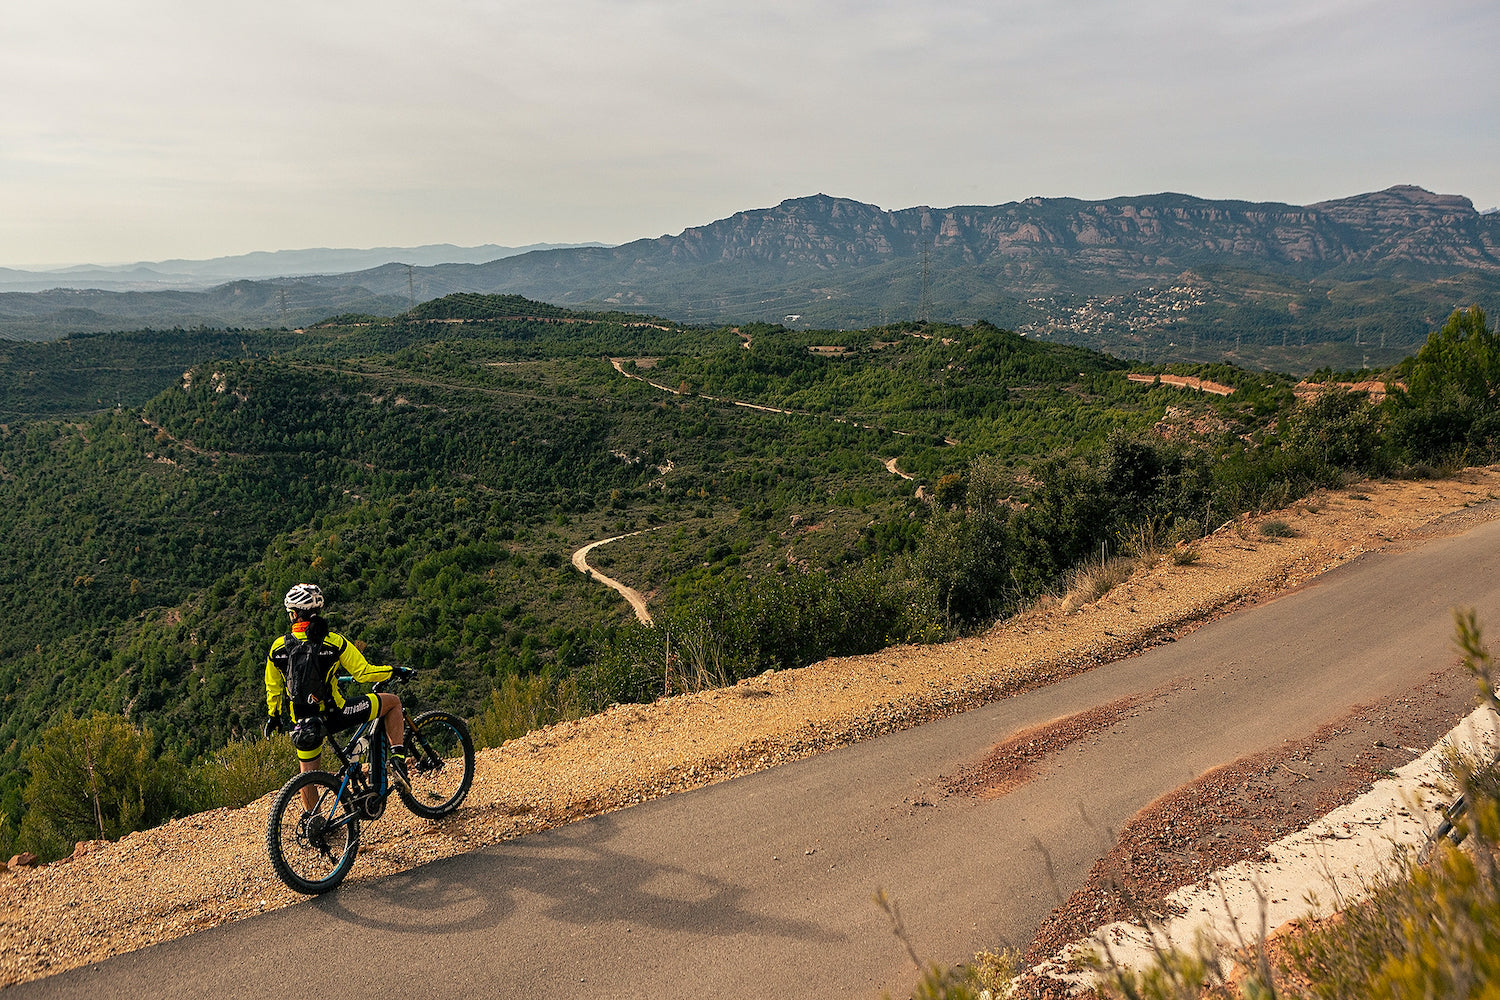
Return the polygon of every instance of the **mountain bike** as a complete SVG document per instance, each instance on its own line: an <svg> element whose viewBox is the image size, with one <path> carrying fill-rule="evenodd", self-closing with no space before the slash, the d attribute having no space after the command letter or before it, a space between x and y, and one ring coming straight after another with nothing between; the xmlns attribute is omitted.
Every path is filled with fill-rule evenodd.
<svg viewBox="0 0 1500 1000"><path fill-rule="evenodd" d="M1417 854L1417 863L1425 865L1430 861L1438 845L1445 839L1455 846L1461 845L1468 835L1468 826L1460 822L1468 811L1469 805L1466 792L1461 792L1453 801L1440 810L1441 818L1435 827L1430 832ZM1473 780L1492 780L1493 772L1500 767L1500 753L1493 760L1476 772Z"/></svg>
<svg viewBox="0 0 1500 1000"><path fill-rule="evenodd" d="M450 814L460 805L472 784L476 757L466 724L458 716L437 709L413 716L402 707L409 787L404 787L388 768L388 743L382 718L370 720L353 729L344 740L330 736L326 741L340 762L338 772L312 771L297 774L282 787L274 799L268 819L266 845L273 869L287 886L305 894L320 894L339 886L358 855L360 823L379 819L393 790L412 814L434 820ZM304 809L302 791L312 787L318 799L312 810ZM387 691L388 680L374 685L375 692Z"/></svg>

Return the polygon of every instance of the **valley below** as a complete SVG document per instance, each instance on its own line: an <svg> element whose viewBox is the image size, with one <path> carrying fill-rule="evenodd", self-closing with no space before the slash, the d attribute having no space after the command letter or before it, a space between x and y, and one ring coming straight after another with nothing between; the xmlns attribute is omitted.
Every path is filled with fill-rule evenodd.
<svg viewBox="0 0 1500 1000"><path fill-rule="evenodd" d="M1443 480L1367 481L1314 493L1287 509L1233 520L1196 543L1196 559L1179 561L1164 553L1143 562L1130 578L1090 604L1048 599L981 634L937 645L907 645L753 676L729 687L612 707L597 715L540 729L480 753L475 783L464 808L442 823L423 822L396 808L368 828L350 883L368 882L445 858L700 786L720 782L952 715L1052 683L1178 638L1208 621L1289 592L1365 553L1398 551L1500 519L1500 467L1491 466ZM268 795L242 809L198 813L111 843L83 844L70 861L0 873L0 984L20 984L304 900L278 883L264 855ZM1358 794L1381 769L1407 760L1367 760L1364 770L1319 761L1340 740L1423 749L1473 707L1473 688L1448 650L1431 651L1444 667L1410 694L1330 724L1236 769L1224 769L1150 806L1123 830L1107 854L1141 859L1128 869L1137 898L1150 903L1232 858L1241 858ZM1118 916L1118 905L1102 874L1058 905L1030 947L1037 956ZM1222 852L1162 839L1163 820L1186 815L1234 817L1235 838L1215 838ZM939 796L984 795L1029 766L1017 750L1007 759L1003 741L979 773L927 793ZM1079 733L1054 728L1037 754L1055 754L1095 728L1111 725L1106 714L1070 723ZM1258 526L1274 518L1291 529L1282 536L1263 535Z"/></svg>

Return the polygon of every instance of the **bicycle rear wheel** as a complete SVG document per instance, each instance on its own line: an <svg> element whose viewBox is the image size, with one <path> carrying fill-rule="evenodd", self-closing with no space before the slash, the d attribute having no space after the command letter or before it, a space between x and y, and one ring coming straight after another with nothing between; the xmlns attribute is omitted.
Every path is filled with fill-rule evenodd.
<svg viewBox="0 0 1500 1000"><path fill-rule="evenodd" d="M285 784L274 799L268 819L266 843L272 866L283 882L296 891L312 895L332 890L344 879L358 854L359 834L359 816L346 795L339 797L339 781L327 772L315 771L299 774ZM303 811L302 790L310 787L316 791L317 805L312 811Z"/></svg>
<svg viewBox="0 0 1500 1000"><path fill-rule="evenodd" d="M421 817L435 819L449 814L460 805L472 783L475 766L474 748L464 720L446 711L430 711L417 716L406 734L407 772L411 790L396 788L408 810Z"/></svg>

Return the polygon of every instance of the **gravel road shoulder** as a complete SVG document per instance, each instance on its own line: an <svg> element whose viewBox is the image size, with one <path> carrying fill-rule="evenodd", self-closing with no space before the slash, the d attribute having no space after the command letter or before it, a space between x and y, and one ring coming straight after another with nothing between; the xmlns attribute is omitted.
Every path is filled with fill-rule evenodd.
<svg viewBox="0 0 1500 1000"><path fill-rule="evenodd" d="M1181 566L1163 558L1092 604L1075 610L1057 604L1028 613L981 636L938 646L900 647L753 678L725 689L668 698L652 705L617 706L597 716L540 730L481 753L474 787L464 808L441 823L422 822L397 809L369 828L353 880L370 879L587 816L746 773L951 714L1089 669L1170 639L1214 617L1292 588L1365 552L1418 544L1426 537L1456 533L1500 517L1500 465L1441 481L1373 482L1324 493L1264 518L1234 521L1198 544L1198 562ZM302 900L277 882L264 858L263 834L269 796L238 810L215 810L142 831L68 862L0 874L0 985L33 979ZM1221 817L1217 830L1196 831L1190 845L1137 840L1125 856L1157 851L1193 860L1151 883L1153 893L1178 878L1190 883L1220 857L1208 847L1224 841L1240 852L1266 843L1265 817L1286 810L1309 817L1358 789L1347 775L1324 793L1289 781L1287 766L1310 775L1318 767L1312 756L1271 766L1247 763L1240 779L1179 794L1208 796L1179 811ZM1437 679L1401 701L1367 710L1408 719L1413 746L1456 697ZM1058 939L1095 919L1087 900L1050 922ZM1273 518L1289 523L1296 535L1272 540L1259 534L1258 522ZM1308 755L1335 742L1335 734L1308 742ZM1273 803L1254 816L1245 802Z"/></svg>

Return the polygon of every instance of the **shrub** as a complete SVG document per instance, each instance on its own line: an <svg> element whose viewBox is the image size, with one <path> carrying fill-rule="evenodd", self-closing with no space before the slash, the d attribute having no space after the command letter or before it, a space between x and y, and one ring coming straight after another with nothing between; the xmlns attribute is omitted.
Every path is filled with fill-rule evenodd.
<svg viewBox="0 0 1500 1000"><path fill-rule="evenodd" d="M937 514L925 531L910 564L914 576L932 590L936 608L946 624L960 628L993 619L1014 599L1015 583L1011 570L1015 543L1011 530L1011 509L1006 504L1006 482L1003 468L997 462L981 460L972 465L963 497L966 506Z"/></svg>
<svg viewBox="0 0 1500 1000"><path fill-rule="evenodd" d="M1201 536L1201 525L1182 516L1163 516L1149 518L1118 533L1120 540L1121 553L1147 559L1155 558L1164 547L1193 541Z"/></svg>
<svg viewBox="0 0 1500 1000"><path fill-rule="evenodd" d="M1273 519L1261 523L1259 530L1261 535L1270 538L1287 538L1296 537L1298 533L1287 521L1279 519Z"/></svg>
<svg viewBox="0 0 1500 1000"><path fill-rule="evenodd" d="M597 712L615 703L644 703L652 701L663 693L665 632L633 620L617 628L597 631L589 636L588 654L571 675L580 712Z"/></svg>
<svg viewBox="0 0 1500 1000"><path fill-rule="evenodd" d="M920 599L921 592L868 566L845 572L797 574L785 578L764 577L719 588L667 613L658 627L672 636L673 648L689 660L679 665L679 673L702 678L703 683L728 683L768 669L792 669L829 656L868 653L924 632L931 620ZM665 637L657 639L665 656Z"/></svg>
<svg viewBox="0 0 1500 1000"><path fill-rule="evenodd" d="M23 759L31 775L23 796L28 808L22 823L21 842L41 857L57 857L71 849L75 840L115 839L134 831L159 824L191 804L191 787L184 767L170 755L158 757L152 750L150 734L141 732L122 716L98 713L84 720L66 716L62 722L45 731L36 745L26 751Z"/></svg>
<svg viewBox="0 0 1500 1000"><path fill-rule="evenodd" d="M206 808L224 807L238 808L281 786L298 772L297 759L288 734L277 734L268 739L244 739L235 741L208 756L197 768L196 775Z"/></svg>
<svg viewBox="0 0 1500 1000"><path fill-rule="evenodd" d="M1446 465L1462 460L1487 460L1500 452L1500 336L1488 325L1483 310L1476 306L1454 311L1442 328L1432 334L1416 355L1404 361L1398 372L1406 383L1406 390L1393 393L1384 404L1389 416L1393 440L1408 463Z"/></svg>
<svg viewBox="0 0 1500 1000"><path fill-rule="evenodd" d="M1213 510L1224 518L1241 512L1272 510L1292 502L1319 487L1338 486L1342 471L1323 464L1305 452L1274 450L1267 453L1245 449L1230 453L1213 466Z"/></svg>
<svg viewBox="0 0 1500 1000"><path fill-rule="evenodd" d="M508 674L491 693L478 715L473 719L470 728L472 737L477 747L494 747L533 730L561 721L580 717L576 684L572 679L556 685L546 676L521 677Z"/></svg>
<svg viewBox="0 0 1500 1000"><path fill-rule="evenodd" d="M1313 399L1298 406L1287 419L1281 439L1285 448L1310 455L1323 465L1335 470L1366 472L1382 472L1386 464L1381 454L1382 442L1377 412L1364 392L1357 393L1329 386Z"/></svg>
<svg viewBox="0 0 1500 1000"><path fill-rule="evenodd" d="M1064 608L1066 612L1097 601L1115 587L1129 579L1137 565L1137 559L1130 557L1116 557L1085 562L1069 573L1067 594L1064 599Z"/></svg>
<svg viewBox="0 0 1500 1000"><path fill-rule="evenodd" d="M1171 555L1171 560L1174 565L1181 566L1193 565L1200 561L1202 555L1196 545L1184 545L1174 549Z"/></svg>
<svg viewBox="0 0 1500 1000"><path fill-rule="evenodd" d="M923 582L908 579L897 569L886 572L868 564L839 573L822 572L721 583L683 599L658 614L654 627L632 622L593 634L587 641L588 652L571 672L572 701L579 711L598 711L614 703L649 702L661 696L727 685L765 670L797 668L827 657L870 652L903 641L935 641L943 635L935 615L931 590Z"/></svg>
<svg viewBox="0 0 1500 1000"><path fill-rule="evenodd" d="M1037 483L1027 496L1012 501L1003 472L995 463L976 462L969 475L963 508L935 513L911 560L912 576L932 592L937 614L946 630L966 631L987 624L1042 594L1063 587L1072 593L1074 606L1095 600L1120 580L1121 567L1108 567L1110 551L1153 558L1163 547L1200 538L1215 519L1284 506L1318 487L1336 484L1344 473L1306 450L1236 444L1217 456L1112 434L1094 463L1045 461L1030 470Z"/></svg>

